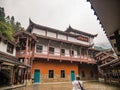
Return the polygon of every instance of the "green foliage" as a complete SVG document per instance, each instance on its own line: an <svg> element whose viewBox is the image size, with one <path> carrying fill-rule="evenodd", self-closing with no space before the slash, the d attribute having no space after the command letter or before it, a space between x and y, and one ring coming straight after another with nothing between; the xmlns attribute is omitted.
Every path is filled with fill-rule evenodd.
<svg viewBox="0 0 120 90"><path fill-rule="evenodd" d="M0 7L0 21L5 21L5 17L4 8Z"/></svg>
<svg viewBox="0 0 120 90"><path fill-rule="evenodd" d="M13 41L14 40L13 35L14 32L10 24L2 21L0 21L0 34L1 34L6 37Z"/></svg>
<svg viewBox="0 0 120 90"><path fill-rule="evenodd" d="M14 16L10 17L10 16L5 17L5 15L4 8L0 7L0 34L1 34L11 40L15 40L13 38L13 32L14 34L17 30L18 31L22 29L20 22L17 21L16 23L15 20Z"/></svg>

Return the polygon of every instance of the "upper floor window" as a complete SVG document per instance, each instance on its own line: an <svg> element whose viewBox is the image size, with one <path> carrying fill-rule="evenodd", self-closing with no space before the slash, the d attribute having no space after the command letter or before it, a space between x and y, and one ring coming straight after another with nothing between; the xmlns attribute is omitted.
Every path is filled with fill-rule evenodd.
<svg viewBox="0 0 120 90"><path fill-rule="evenodd" d="M65 55L65 49L61 49L61 54L64 55Z"/></svg>
<svg viewBox="0 0 120 90"><path fill-rule="evenodd" d="M36 52L42 53L43 47L42 45L37 45L36 48Z"/></svg>
<svg viewBox="0 0 120 90"><path fill-rule="evenodd" d="M54 70L49 70L49 78L54 78Z"/></svg>
<svg viewBox="0 0 120 90"><path fill-rule="evenodd" d="M49 52L50 54L54 54L54 48L53 47L49 47Z"/></svg>
<svg viewBox="0 0 120 90"><path fill-rule="evenodd" d="M87 50L84 48L81 49L81 53L83 56L87 55Z"/></svg>
<svg viewBox="0 0 120 90"><path fill-rule="evenodd" d="M13 45L8 42L7 47L7 52L13 54L14 45Z"/></svg>
<svg viewBox="0 0 120 90"><path fill-rule="evenodd" d="M61 78L65 78L65 70L61 70Z"/></svg>
<svg viewBox="0 0 120 90"><path fill-rule="evenodd" d="M74 51L72 49L71 55L74 56Z"/></svg>

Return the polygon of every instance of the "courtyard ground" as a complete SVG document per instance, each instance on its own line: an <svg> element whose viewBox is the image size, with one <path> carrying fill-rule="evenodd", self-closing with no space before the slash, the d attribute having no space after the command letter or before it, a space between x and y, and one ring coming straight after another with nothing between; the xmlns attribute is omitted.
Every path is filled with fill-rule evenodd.
<svg viewBox="0 0 120 90"><path fill-rule="evenodd" d="M72 84L69 82L65 82L67 83L47 83L39 84L35 84L28 86L19 88L11 89L14 90L72 90ZM84 86L86 89L87 90L120 90L120 86L118 86L107 84L96 82L84 82Z"/></svg>

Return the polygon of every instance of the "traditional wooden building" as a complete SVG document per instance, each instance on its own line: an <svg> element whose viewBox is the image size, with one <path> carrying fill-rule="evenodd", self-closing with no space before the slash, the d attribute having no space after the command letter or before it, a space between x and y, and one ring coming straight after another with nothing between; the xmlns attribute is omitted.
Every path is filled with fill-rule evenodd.
<svg viewBox="0 0 120 90"><path fill-rule="evenodd" d="M106 51L102 51L96 54L96 58L98 67L98 70L99 80L103 80L105 75L104 70L99 67L103 65L104 65L116 59L117 57L113 55L113 51L111 50L104 50Z"/></svg>
<svg viewBox="0 0 120 90"><path fill-rule="evenodd" d="M70 26L68 27L66 31L63 31L44 26L36 24L30 20L30 23L26 31L17 32L14 36L16 40L16 44L18 44L20 48L18 49L17 50L17 57L25 63L28 67L28 78L30 78L31 77L34 81L35 83L52 82L61 82L72 81L75 79L75 75L80 75L81 79L88 80L93 79L91 80L96 79L98 78L97 73L97 68L96 61L94 58L95 55L98 51L92 48L93 44L93 39L98 35L94 35L84 32L74 29Z"/></svg>
<svg viewBox="0 0 120 90"><path fill-rule="evenodd" d="M24 77L25 65L23 63L19 62L17 58L16 57L16 47L15 43L11 41L4 37L5 36L0 35L0 86L11 85L17 84L20 83L24 83Z"/></svg>
<svg viewBox="0 0 120 90"><path fill-rule="evenodd" d="M112 82L117 83L119 83L120 85L120 59L118 58L116 59L115 59L107 63L101 65L97 68L101 68L100 69L103 73L103 75L102 75L104 79L104 82L114 83Z"/></svg>
<svg viewBox="0 0 120 90"><path fill-rule="evenodd" d="M117 57L112 54L114 53L110 53L113 51L108 52L110 51L102 51L96 54L96 56L97 64L100 65L105 64L117 58Z"/></svg>

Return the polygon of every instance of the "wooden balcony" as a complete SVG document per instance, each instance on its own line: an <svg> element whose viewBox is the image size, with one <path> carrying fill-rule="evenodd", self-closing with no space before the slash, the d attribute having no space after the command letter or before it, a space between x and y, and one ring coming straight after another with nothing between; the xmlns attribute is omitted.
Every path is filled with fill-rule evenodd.
<svg viewBox="0 0 120 90"><path fill-rule="evenodd" d="M86 56L76 56L78 55L71 56L68 54L63 55L63 53L61 56L60 52L55 52L53 53L49 52L49 53L46 51L38 51L40 52L35 52L34 54L34 58L42 58L50 60L57 60L64 61L77 62L82 62L87 63L96 64L96 63L95 59L91 58L89 58Z"/></svg>
<svg viewBox="0 0 120 90"><path fill-rule="evenodd" d="M16 52L16 56L20 58L24 58L26 56L31 57L32 56L32 52L31 51L26 53L26 51L24 50L19 51L21 52Z"/></svg>

